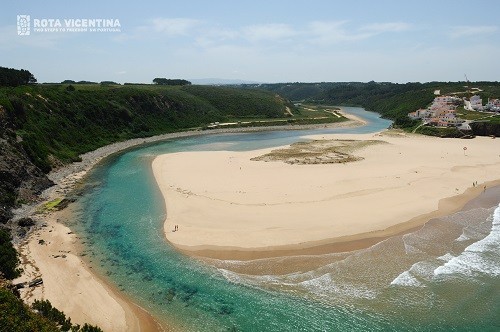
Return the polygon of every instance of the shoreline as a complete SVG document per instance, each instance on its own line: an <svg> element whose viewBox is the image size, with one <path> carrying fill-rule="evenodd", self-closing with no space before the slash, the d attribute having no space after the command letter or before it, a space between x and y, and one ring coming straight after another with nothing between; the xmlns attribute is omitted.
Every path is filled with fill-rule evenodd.
<svg viewBox="0 0 500 332"><path fill-rule="evenodd" d="M406 234L412 235L419 232L423 227L432 227L437 224L450 217L455 218L455 212L441 217L433 218L426 222L422 225L402 233L391 236L373 246L357 250L326 253L321 252L308 254L306 255L302 254L287 256L257 258L252 260L226 260L190 255L195 259L219 269L225 270L240 274L251 276L282 275L301 273L305 271L313 271L332 263L337 262L349 257L366 254L366 250L370 251L379 245L383 245L384 241L393 241L400 237L403 242ZM475 209L486 209L497 208L500 203L500 185L491 187L466 203L457 213L468 213L468 211Z"/></svg>
<svg viewBox="0 0 500 332"><path fill-rule="evenodd" d="M63 210L45 214L42 218L44 223L32 232L19 248L20 256L24 270L21 276L14 282L28 282L37 278L42 278L43 284L36 287L20 289L23 301L30 304L36 299L48 299L54 307L62 311L75 323L82 325L86 323L99 326L105 331L122 331L126 330L150 332L157 331L168 331L165 326L160 325L152 316L96 273L94 273L92 267L87 264L81 255L81 244L78 236L60 221L67 218L69 211Z"/></svg>
<svg viewBox="0 0 500 332"><path fill-rule="evenodd" d="M389 144L360 150L367 160L341 164L289 165L282 161L254 162L257 156L269 153L272 148L247 152L183 152L158 156L153 162L153 173L163 195L168 213L164 225L165 238L181 252L190 256L228 260L250 260L264 258L328 253L350 251L368 247L396 234L403 234L423 225L430 220L457 212L483 192L483 187L500 186L500 174L496 171L500 160L493 152L497 143L486 138L476 138L475 141L445 140L417 135L388 132L373 134L334 134L334 138L366 140L379 138ZM465 156L461 144L467 144L472 153ZM359 203L368 211L379 211L374 214L359 212ZM179 225L179 232L172 232L172 225ZM306 139L318 139L329 135L306 137ZM470 186L475 179L480 180L476 186ZM373 159L377 164L366 164ZM313 211L311 216L303 210ZM400 163L394 166L397 157ZM341 174L334 179L336 173Z"/></svg>
<svg viewBox="0 0 500 332"><path fill-rule="evenodd" d="M54 306L65 313L74 322L81 324L86 323L97 325L106 331L163 331L178 330L165 322L158 323L147 311L136 304L99 275L79 254L79 244L69 227L59 221L59 216L67 213L67 208L61 211L38 213L38 209L46 203L57 198L65 198L73 192L84 179L87 173L107 157L143 145L174 139L206 135L285 130L299 130L328 128L355 127L367 123L357 118L346 121L328 124L298 125L216 129L212 130L191 130L123 141L104 146L81 155L82 160L62 167L49 173L48 178L55 183L43 192L36 202L13 210L15 220L25 217L32 217L37 223L23 239L15 239L14 243L20 255L23 274L13 282L25 282L40 277L45 281L40 287L21 289L21 297L27 304L37 299L49 299ZM82 289L75 288L73 294L66 289L78 284L81 276L85 276L85 284ZM101 310L96 310L94 297L99 299ZM47 245L41 245L38 241L43 239ZM74 306L79 301L86 306ZM114 320L110 321L109 316L114 314ZM69 281L73 281L73 286Z"/></svg>
<svg viewBox="0 0 500 332"><path fill-rule="evenodd" d="M181 252L189 256L200 259L233 260L245 261L292 256L301 256L318 255L348 252L367 248L391 237L407 234L419 229L433 219L444 217L460 211L471 202L484 193L481 187L485 185L491 189L500 189L500 179L480 184L476 188L470 187L462 194L441 199L439 202L439 206L445 205L445 208L438 208L437 210L417 216L409 220L382 230L375 231L334 238L330 238L321 240L288 245L253 248L206 246L186 246L171 244Z"/></svg>

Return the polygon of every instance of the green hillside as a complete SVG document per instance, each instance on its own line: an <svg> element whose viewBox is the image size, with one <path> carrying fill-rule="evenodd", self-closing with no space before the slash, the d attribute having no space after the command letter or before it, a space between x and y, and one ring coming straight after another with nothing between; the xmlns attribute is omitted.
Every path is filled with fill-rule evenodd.
<svg viewBox="0 0 500 332"><path fill-rule="evenodd" d="M145 85L139 86L64 85L32 85L17 87L0 87L0 103L1 111L6 118L34 164L46 172L50 170L55 159L64 162L76 161L80 154L110 143L132 138L149 136L203 126L215 121L222 122L234 116L273 118L284 117L285 101L269 92L251 90L247 91L229 88L195 86L177 87Z"/></svg>
<svg viewBox="0 0 500 332"><path fill-rule="evenodd" d="M500 82L446 82L408 83L402 84L386 82L372 82L367 83L357 82L347 82L297 83L286 83L251 85L245 85L244 88L258 88L271 91L291 100L328 105L361 106L370 111L376 112L387 118L395 120L397 124L405 126L407 121L407 114L417 109L427 107L432 101L435 96L434 91L439 90L442 95L458 92L458 96L468 97L466 85L479 89L479 94L485 102L488 98L500 98Z"/></svg>
<svg viewBox="0 0 500 332"><path fill-rule="evenodd" d="M227 87L203 86L199 85L188 85L182 87L182 91L186 92L207 101L219 110L223 110L227 116L236 118L255 117L278 118L283 117L284 111L283 105L287 102L283 98L276 94L270 93L263 93L263 90L250 89L246 90L238 89Z"/></svg>

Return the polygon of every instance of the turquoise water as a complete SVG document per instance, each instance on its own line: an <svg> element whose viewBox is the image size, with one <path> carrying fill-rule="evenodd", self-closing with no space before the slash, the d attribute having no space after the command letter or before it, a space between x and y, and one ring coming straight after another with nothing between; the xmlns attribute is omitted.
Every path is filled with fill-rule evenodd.
<svg viewBox="0 0 500 332"><path fill-rule="evenodd" d="M211 135L167 141L135 149L110 158L94 170L87 180L86 189L80 200L71 226L84 239L85 251L92 265L124 292L157 317L190 331L425 331L433 330L474 331L498 330L500 326L500 249L499 245L500 209L496 209L500 195L496 195L489 206L476 206L467 211L429 223L417 232L391 238L370 248L353 252L317 256L277 258L246 262L215 260L209 265L180 254L167 243L163 235L164 203L151 172L151 161L157 154L198 150L247 150L293 143L301 136L309 134L356 132L361 133L374 132L385 128L391 123L357 107L346 110L369 120L365 127L295 131L281 131L241 134ZM250 275L247 271L280 265L287 267L304 260L318 263L303 270Z"/></svg>

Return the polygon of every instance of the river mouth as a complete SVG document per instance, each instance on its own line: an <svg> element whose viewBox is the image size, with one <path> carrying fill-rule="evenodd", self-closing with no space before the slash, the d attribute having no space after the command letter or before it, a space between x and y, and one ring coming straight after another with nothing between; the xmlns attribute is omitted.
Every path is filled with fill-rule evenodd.
<svg viewBox="0 0 500 332"><path fill-rule="evenodd" d="M208 264L182 254L167 244L162 232L165 215L164 201L151 175L150 163L157 154L175 151L215 149L241 150L285 144L296 139L297 133L266 133L189 138L135 149L109 159L89 175L83 195L77 203L71 226L82 238L86 260L113 284L161 320L170 321L188 331L240 331L341 330L425 330L445 325L458 328L476 326L487 327L499 322L494 314L498 307L498 275L478 270L469 276L445 270L435 275L434 271L442 266L452 266L469 246L488 237L492 229L495 206L480 206L433 222L414 232L389 238L367 248L348 252L318 255L281 257L254 261L219 260ZM386 128L387 122L357 130L368 131ZM266 266L281 265L283 269L263 270ZM458 296L457 289L463 290Z"/></svg>

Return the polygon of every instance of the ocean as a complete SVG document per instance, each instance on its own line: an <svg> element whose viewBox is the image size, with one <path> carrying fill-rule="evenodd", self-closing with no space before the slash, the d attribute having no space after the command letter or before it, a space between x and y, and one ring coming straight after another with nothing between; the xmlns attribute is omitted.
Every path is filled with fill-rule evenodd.
<svg viewBox="0 0 500 332"><path fill-rule="evenodd" d="M152 175L151 162L156 155L181 151L246 150L284 145L298 141L303 135L329 133L364 133L375 132L388 127L391 123L359 108L347 108L346 111L362 117L368 121L368 125L357 128L348 128L211 135L171 140L132 149L108 158L91 172L86 180L82 197L76 202L74 215L67 223L82 239L83 252L90 265L109 281L160 320L189 331L500 331L500 188L490 188L479 198L469 203L462 211L446 217L432 220L419 229L404 235L393 236L369 248L346 253L274 258L251 261L201 261L181 254L167 243L163 234L163 224L166 214L164 201Z"/></svg>

